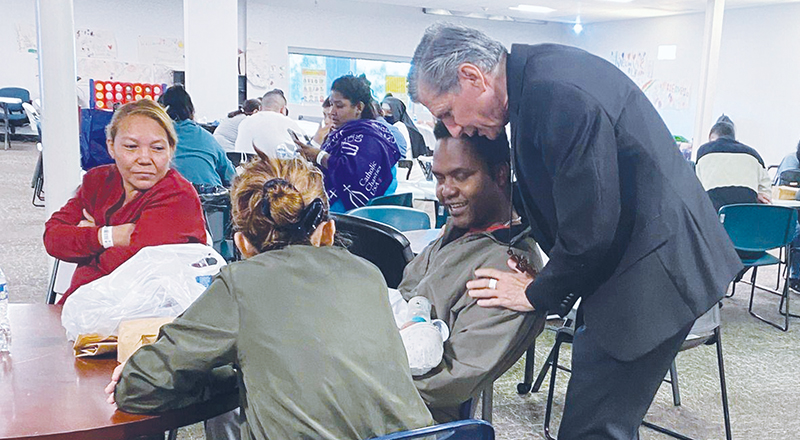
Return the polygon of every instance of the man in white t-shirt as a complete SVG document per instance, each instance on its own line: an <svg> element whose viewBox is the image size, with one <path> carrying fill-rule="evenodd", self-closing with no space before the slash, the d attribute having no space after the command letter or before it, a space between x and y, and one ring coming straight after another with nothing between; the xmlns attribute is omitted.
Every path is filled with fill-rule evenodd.
<svg viewBox="0 0 800 440"><path fill-rule="evenodd" d="M235 152L254 153L253 145L257 147L270 156L281 158L294 157L295 145L287 130L290 129L302 136L304 132L295 121L288 117L287 102L281 90L275 89L265 94L262 99L261 106L261 111L245 119L239 126L235 147Z"/></svg>

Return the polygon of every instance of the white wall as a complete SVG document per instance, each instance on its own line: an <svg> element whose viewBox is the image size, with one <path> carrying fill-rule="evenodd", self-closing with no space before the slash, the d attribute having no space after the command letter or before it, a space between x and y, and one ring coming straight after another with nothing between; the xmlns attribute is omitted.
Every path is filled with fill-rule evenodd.
<svg viewBox="0 0 800 440"><path fill-rule="evenodd" d="M800 137L800 53L800 31L796 24L800 16L800 4L789 4L764 7L725 10L714 110L715 116L724 113L730 116L736 124L738 140L758 150L767 164L778 164L783 156L794 150ZM569 42L607 59L612 51L647 52L653 63L653 77L663 80L691 84L691 104L686 110L660 110L661 114L673 134L682 135L688 138L692 136L699 86L704 19L703 13L663 18L622 21L586 25L582 36L572 38ZM655 61L658 45L677 45L677 59L673 61Z"/></svg>
<svg viewBox="0 0 800 440"><path fill-rule="evenodd" d="M36 22L35 1L28 1L0 0L0 62L2 66L0 70L0 87L21 87L30 91L32 97L39 97L38 61L36 53L21 52L18 43L17 26L23 27L23 32L29 33L33 32L34 43Z"/></svg>
<svg viewBox="0 0 800 440"><path fill-rule="evenodd" d="M720 57L718 84L714 109L716 114L724 112L730 116L736 124L737 138L759 151L767 164L778 164L785 155L795 150L800 138L800 26L800 4L736 10L726 13Z"/></svg>
<svg viewBox="0 0 800 440"><path fill-rule="evenodd" d="M238 75L238 58L237 54L238 42L238 0L215 0L210 3L205 0L184 0L184 10L186 89L192 97L195 110L194 118L199 122L212 121L218 118L220 114L235 109L238 105L237 81Z"/></svg>
<svg viewBox="0 0 800 440"><path fill-rule="evenodd" d="M288 47L340 50L351 52L405 57L409 60L426 27L443 18L424 14L417 8L326 0L317 4L310 0L283 1L277 0L250 0L248 7L248 35L250 39L269 43L270 63L288 66ZM553 23L544 25L490 21L475 19L460 19L448 17L448 21L460 23L480 29L509 46L514 43L563 42L569 27ZM291 115L305 114L321 116L321 110L316 106L290 105ZM257 97L264 93L264 89L257 89L248 84L248 97ZM276 79L275 86L288 91L288 78Z"/></svg>

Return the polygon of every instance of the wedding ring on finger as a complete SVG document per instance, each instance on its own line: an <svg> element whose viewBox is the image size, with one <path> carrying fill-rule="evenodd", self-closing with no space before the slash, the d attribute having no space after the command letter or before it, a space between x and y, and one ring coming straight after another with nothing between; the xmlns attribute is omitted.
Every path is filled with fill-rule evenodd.
<svg viewBox="0 0 800 440"><path fill-rule="evenodd" d="M493 290L496 289L498 280L494 278L490 278L489 281L488 288Z"/></svg>

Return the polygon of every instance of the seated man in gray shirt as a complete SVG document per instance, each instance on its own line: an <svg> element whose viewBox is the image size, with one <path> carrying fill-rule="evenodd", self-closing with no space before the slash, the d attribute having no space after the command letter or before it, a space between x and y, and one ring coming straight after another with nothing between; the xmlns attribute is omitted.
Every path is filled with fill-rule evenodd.
<svg viewBox="0 0 800 440"><path fill-rule="evenodd" d="M494 141L481 136L452 138L445 127L440 124L435 128L438 144L434 153L432 171L437 180L436 192L439 202L445 206L450 215L442 235L433 242L405 268L403 280L398 289L406 300L418 295L427 297L432 305L432 317L444 320L450 328L450 338L445 342L442 362L430 372L414 378L417 387L437 422L441 423L458 419L459 405L475 396L512 366L542 330L545 318L541 313L522 313L500 308L483 308L467 295L466 283L473 278L476 269L486 267L507 270L509 242L515 254L524 255L533 268L540 269L542 262L534 240L528 236L528 228L511 209L509 180L510 166L510 150L504 133Z"/></svg>

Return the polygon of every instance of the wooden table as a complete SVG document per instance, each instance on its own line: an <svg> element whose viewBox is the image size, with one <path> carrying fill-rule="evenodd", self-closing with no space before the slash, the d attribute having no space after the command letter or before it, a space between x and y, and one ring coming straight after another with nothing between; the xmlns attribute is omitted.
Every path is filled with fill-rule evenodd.
<svg viewBox="0 0 800 440"><path fill-rule="evenodd" d="M115 357L75 359L60 322L61 307L41 304L10 304L9 310L12 332L11 354L0 355L0 439L63 439L110 440L162 433L171 429L198 422L238 407L238 396L234 394L223 395L211 402L153 416L128 414L105 402L106 396L103 390L110 380L111 373L117 364Z"/></svg>
<svg viewBox="0 0 800 440"><path fill-rule="evenodd" d="M9 135L10 137L10 131L8 113L8 105L13 104L21 104L22 100L18 98L6 97L0 97L0 106L2 106L4 113L4 149L8 150L10 146Z"/></svg>
<svg viewBox="0 0 800 440"><path fill-rule="evenodd" d="M795 208L800 208L800 200L790 200L776 199L772 201L772 203L777 206L781 206Z"/></svg>
<svg viewBox="0 0 800 440"><path fill-rule="evenodd" d="M442 232L442 229L425 229L421 230L404 231L403 234L410 242L412 252L416 255L420 253L428 244L437 239Z"/></svg>

